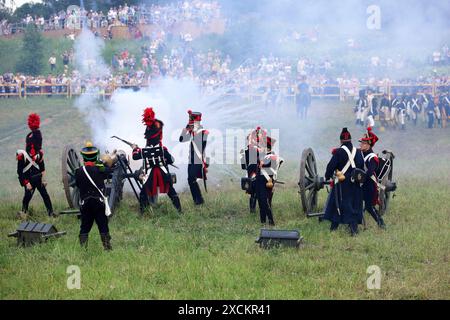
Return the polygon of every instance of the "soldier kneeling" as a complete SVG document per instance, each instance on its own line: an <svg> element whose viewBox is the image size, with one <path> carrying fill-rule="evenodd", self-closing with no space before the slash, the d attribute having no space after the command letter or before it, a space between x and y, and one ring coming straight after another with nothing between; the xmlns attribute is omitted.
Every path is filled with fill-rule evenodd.
<svg viewBox="0 0 450 320"><path fill-rule="evenodd" d="M76 185L79 189L80 195L80 202L81 222L79 240L82 247L87 247L88 236L95 220L100 233L102 243L105 250L112 250L110 242L111 238L109 233L108 218L105 213L104 182L110 172L109 168L105 167L99 160L99 150L88 141L85 147L80 151L85 165L77 169L75 173Z"/></svg>

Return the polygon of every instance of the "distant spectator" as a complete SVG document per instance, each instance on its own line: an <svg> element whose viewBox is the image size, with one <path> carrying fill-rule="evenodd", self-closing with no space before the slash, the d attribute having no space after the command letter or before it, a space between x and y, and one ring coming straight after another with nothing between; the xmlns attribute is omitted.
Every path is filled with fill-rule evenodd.
<svg viewBox="0 0 450 320"><path fill-rule="evenodd" d="M65 51L62 56L63 64L65 68L68 67L70 59L69 55L67 51Z"/></svg>
<svg viewBox="0 0 450 320"><path fill-rule="evenodd" d="M56 58L54 53L49 59L48 62L49 62L51 71L54 71L56 68Z"/></svg>

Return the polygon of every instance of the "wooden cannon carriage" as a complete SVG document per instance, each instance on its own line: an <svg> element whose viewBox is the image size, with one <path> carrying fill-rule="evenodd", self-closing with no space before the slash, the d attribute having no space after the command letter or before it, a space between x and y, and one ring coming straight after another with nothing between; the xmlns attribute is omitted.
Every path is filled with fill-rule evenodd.
<svg viewBox="0 0 450 320"><path fill-rule="evenodd" d="M319 210L318 199L318 192L330 184L330 181L325 181L325 178L319 175L318 171L316 158L312 149L308 148L303 150L300 162L299 182L298 182L300 198L303 210L307 217L321 217L324 213L322 209ZM396 184L393 180L393 162L395 157L392 151L384 150L380 156L379 154L380 164L377 170L379 189L379 211L381 215L385 214L388 210L390 201L396 188Z"/></svg>
<svg viewBox="0 0 450 320"><path fill-rule="evenodd" d="M107 153L100 156L105 165L112 168L112 173L105 182L105 194L108 198L109 205L113 214L122 199L125 180L127 179L136 197L139 201L139 193L142 187L142 183L139 179L139 173L132 171L125 152L119 150L110 154ZM75 172L77 168L81 167L81 163L79 154L72 145L67 145L64 149L61 160L62 176L62 182L68 204L72 211L78 211L79 207L79 191L75 183Z"/></svg>

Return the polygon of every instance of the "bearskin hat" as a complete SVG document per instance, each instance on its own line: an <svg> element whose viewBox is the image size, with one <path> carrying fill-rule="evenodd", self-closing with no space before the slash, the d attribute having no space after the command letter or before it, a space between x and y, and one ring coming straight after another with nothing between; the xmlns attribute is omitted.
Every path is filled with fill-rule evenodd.
<svg viewBox="0 0 450 320"><path fill-rule="evenodd" d="M152 107L149 107L145 109L144 112L142 116L143 117L142 122L147 126L151 126L155 120L155 114Z"/></svg>
<svg viewBox="0 0 450 320"><path fill-rule="evenodd" d="M351 135L350 133L346 127L344 127L341 132L340 136L340 140L345 142L346 141L351 141L352 137L351 139Z"/></svg>
<svg viewBox="0 0 450 320"><path fill-rule="evenodd" d="M28 125L30 129L31 130L33 131L39 129L40 125L40 117L39 115L35 113L31 113L28 117Z"/></svg>

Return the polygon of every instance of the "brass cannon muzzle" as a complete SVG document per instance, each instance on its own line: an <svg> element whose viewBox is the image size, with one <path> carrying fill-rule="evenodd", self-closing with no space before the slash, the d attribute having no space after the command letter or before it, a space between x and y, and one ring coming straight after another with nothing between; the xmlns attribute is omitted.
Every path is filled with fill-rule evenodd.
<svg viewBox="0 0 450 320"><path fill-rule="evenodd" d="M124 152L122 151L120 151L114 150L113 153L109 153L103 154L100 156L100 158L104 165L110 168L118 162L119 155Z"/></svg>

